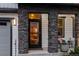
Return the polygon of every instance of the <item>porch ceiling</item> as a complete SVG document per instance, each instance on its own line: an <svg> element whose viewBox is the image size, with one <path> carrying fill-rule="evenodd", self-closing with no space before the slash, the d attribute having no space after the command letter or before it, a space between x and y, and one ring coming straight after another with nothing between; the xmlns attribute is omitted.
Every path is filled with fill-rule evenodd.
<svg viewBox="0 0 79 59"><path fill-rule="evenodd" d="M79 7L79 3L19 3L18 6L19 4L19 8L23 8L27 6L27 7L31 6L29 7L49 7L47 8L56 7L62 7L60 6L69 7Z"/></svg>

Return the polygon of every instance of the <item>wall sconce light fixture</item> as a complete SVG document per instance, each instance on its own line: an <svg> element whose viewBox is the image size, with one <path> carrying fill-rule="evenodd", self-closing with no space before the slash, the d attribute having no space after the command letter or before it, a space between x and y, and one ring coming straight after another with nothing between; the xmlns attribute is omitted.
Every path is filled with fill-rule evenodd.
<svg viewBox="0 0 79 59"><path fill-rule="evenodd" d="M15 26L17 25L17 21L14 17L14 19L12 19L12 25Z"/></svg>

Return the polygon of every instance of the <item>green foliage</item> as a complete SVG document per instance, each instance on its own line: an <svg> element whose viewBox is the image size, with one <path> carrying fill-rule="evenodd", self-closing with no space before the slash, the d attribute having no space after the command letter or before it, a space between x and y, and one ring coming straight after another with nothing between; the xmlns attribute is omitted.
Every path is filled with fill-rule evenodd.
<svg viewBox="0 0 79 59"><path fill-rule="evenodd" d="M74 48L74 51L71 50L69 54L71 56L79 56L79 47Z"/></svg>

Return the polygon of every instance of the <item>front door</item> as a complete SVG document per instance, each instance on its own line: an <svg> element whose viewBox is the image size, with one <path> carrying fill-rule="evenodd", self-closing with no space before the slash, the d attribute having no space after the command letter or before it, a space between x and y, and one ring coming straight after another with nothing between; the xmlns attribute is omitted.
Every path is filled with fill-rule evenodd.
<svg viewBox="0 0 79 59"><path fill-rule="evenodd" d="M40 14L34 13L36 14L30 13L29 16L29 48L32 49L36 49L41 48L41 21Z"/></svg>
<svg viewBox="0 0 79 59"><path fill-rule="evenodd" d="M74 36L74 32L75 26L74 28L75 23L74 25L75 21L74 23L75 17L75 15L69 14L59 14L58 17L58 32L59 38L61 38L67 42L71 40L72 42L73 40L73 45L75 45Z"/></svg>

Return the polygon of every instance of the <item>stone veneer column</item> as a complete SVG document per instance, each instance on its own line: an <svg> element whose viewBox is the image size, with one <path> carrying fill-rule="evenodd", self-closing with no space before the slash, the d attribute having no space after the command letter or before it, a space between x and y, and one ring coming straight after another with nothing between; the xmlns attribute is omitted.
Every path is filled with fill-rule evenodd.
<svg viewBox="0 0 79 59"><path fill-rule="evenodd" d="M49 19L48 32L48 49L49 53L59 52L58 51L58 40L57 27L57 13L55 12L56 11L51 9L49 13Z"/></svg>
<svg viewBox="0 0 79 59"><path fill-rule="evenodd" d="M28 51L28 25L27 12L26 11L28 10L23 9L19 9L19 13L18 11L19 15L19 23L18 28L19 34L18 32L19 36L19 40L18 38L19 42L19 47L18 50L19 48L19 53L22 54L29 52Z"/></svg>

